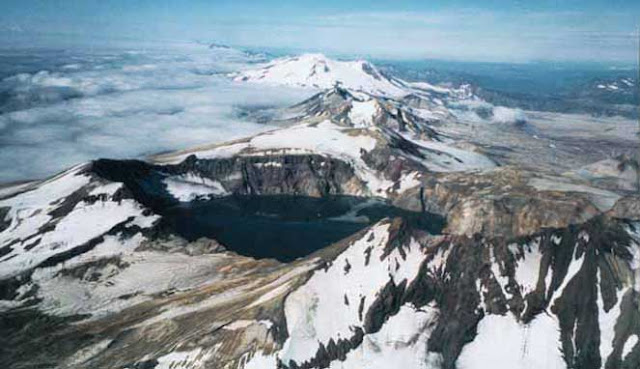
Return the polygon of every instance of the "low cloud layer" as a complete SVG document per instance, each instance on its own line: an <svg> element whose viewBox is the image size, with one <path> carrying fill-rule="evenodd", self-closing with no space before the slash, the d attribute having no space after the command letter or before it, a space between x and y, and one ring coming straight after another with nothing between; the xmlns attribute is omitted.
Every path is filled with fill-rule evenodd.
<svg viewBox="0 0 640 369"><path fill-rule="evenodd" d="M206 143L223 141L261 131L270 127L241 120L233 115L237 107L257 105L264 106L285 106L299 101L307 92L278 88L277 92L231 82L226 76L228 72L246 67L257 58L229 49L201 49L145 52L79 53L60 55L43 61L41 66L29 64L31 71L10 75L0 81L0 165L0 182L37 178L53 174L74 164L101 157L119 158L134 157ZM34 56L24 55L25 64ZM21 56L12 55L13 60L21 60ZM0 55L0 60L9 56Z"/></svg>

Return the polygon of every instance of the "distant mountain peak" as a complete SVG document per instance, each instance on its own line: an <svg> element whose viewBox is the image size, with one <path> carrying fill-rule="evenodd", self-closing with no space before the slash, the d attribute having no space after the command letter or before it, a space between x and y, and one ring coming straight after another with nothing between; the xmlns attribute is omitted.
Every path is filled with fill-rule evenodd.
<svg viewBox="0 0 640 369"><path fill-rule="evenodd" d="M321 54L304 54L299 56L279 58L256 69L248 70L234 75L234 80L257 83L326 89L338 86L379 96L402 96L408 93L397 83L386 77L372 64L365 60L345 61L338 61Z"/></svg>

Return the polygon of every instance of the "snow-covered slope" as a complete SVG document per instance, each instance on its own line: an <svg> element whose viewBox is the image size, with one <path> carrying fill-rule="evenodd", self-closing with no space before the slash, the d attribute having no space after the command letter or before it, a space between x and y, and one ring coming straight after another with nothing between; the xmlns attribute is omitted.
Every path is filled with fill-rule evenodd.
<svg viewBox="0 0 640 369"><path fill-rule="evenodd" d="M349 194L359 196L392 197L419 184L418 179L423 171L444 172L485 170L495 167L495 163L481 154L449 146L443 143L413 140L384 127L379 127L358 121L355 128L350 125L345 126L326 119L311 123L301 123L287 128L274 130L243 140L211 147L202 147L182 152L155 157L161 163L178 163L193 155L202 160L213 160L232 157L261 158L288 155L318 155L346 163L356 176L345 188ZM276 160L272 165L280 165ZM365 128L356 128L364 124Z"/></svg>
<svg viewBox="0 0 640 369"><path fill-rule="evenodd" d="M628 303L637 293L632 279L617 285L604 281L611 265L622 261L600 253L598 245L601 236L587 231L593 224L572 232L557 231L503 245L498 241L472 245L463 240L432 238L420 244L414 237L421 238L398 222L382 222L353 242L324 269L316 270L308 281L289 295L284 304L288 335L280 350L270 354L259 351L244 367L364 368L389 368L401 363L403 368L568 368L575 362L583 362L594 368L605 367L605 361L614 367L632 367L636 362L638 327L627 330L628 325L638 314ZM637 234L620 229L625 250L638 254ZM620 267L638 273L635 262L623 262ZM587 308L588 303L599 306L596 312ZM599 348L590 346L593 341L600 342ZM586 292L587 285L594 287L594 291Z"/></svg>
<svg viewBox="0 0 640 369"><path fill-rule="evenodd" d="M65 255L72 258L74 250L83 249L90 250L94 248L96 240L115 228L136 225L150 225L156 217L144 215L142 206L131 199L122 198L122 184L96 181L86 172L87 166L81 165L46 181L20 194L0 201L0 208L7 209L3 221L9 224L0 234L0 249L2 249L0 260L0 280L13 277L40 265L54 265L65 260Z"/></svg>
<svg viewBox="0 0 640 369"><path fill-rule="evenodd" d="M338 61L330 59L321 54L305 54L299 56L276 59L260 68L241 72L234 76L233 80L276 85L283 85L327 89L338 85L355 90L383 96L405 96L408 92L383 75L371 64L365 60L349 61Z"/></svg>
<svg viewBox="0 0 640 369"><path fill-rule="evenodd" d="M382 98L366 93L340 87L335 87L323 91L300 103L274 114L276 119L296 122L319 117L331 120L339 124L356 128L364 128L376 126L388 128L397 132L407 132L417 136L428 137L439 140L441 138L433 127L448 120L454 120L453 116L447 108L432 102L428 96L409 95L401 99Z"/></svg>
<svg viewBox="0 0 640 369"><path fill-rule="evenodd" d="M420 186L419 197L399 198L404 207L397 217L381 220L350 237L306 257L286 263L244 257L224 250L215 240L184 241L163 226L163 208L182 202L197 206L209 188L211 197L245 193L309 194L320 197L327 194L316 189L373 196L371 175L385 178L386 172L367 160L378 149L379 161L430 161L429 157L414 158L403 150L385 152L392 141L380 128L355 129L323 121L284 129L218 147L200 149L175 164L154 165L132 161L99 161L75 168L59 176L31 186L0 201L3 211L0 316L11 321L0 363L65 368L160 367L197 369L220 366L246 368L389 368L399 363L408 368L531 368L541 366L571 368L578 362L592 363L589 367L633 368L640 358L638 314L633 302L639 297L640 223L597 214L577 224L558 208L551 220L538 214L549 212L546 204L535 205L538 198L550 198L563 206L582 201L578 193L539 192L524 180L503 184L507 172L496 170L481 174L490 178L484 183L450 179L429 174L436 185L411 177L406 165L397 180L414 182L405 189L380 187L392 198ZM472 222L501 223L511 234L486 226L470 236L449 226L446 234L423 209L438 196L455 204L444 214L452 224L457 216ZM492 211L469 200L476 196L499 205ZM302 157L313 170L305 171L293 158ZM514 204L498 197L498 191L507 191ZM531 230L518 230L518 222L533 223ZM22 318L40 325L22 325ZM193 184L196 197L186 195ZM42 344L54 350L37 350Z"/></svg>
<svg viewBox="0 0 640 369"><path fill-rule="evenodd" d="M463 120L508 123L524 120L524 114L516 110L494 106L477 97L469 85L454 86L444 85L434 85L427 82L410 82L384 75L372 64L364 60L346 61L334 60L320 54L305 54L299 56L276 59L261 67L231 74L234 81L239 82L281 86L292 86L324 90L318 95L301 104L312 105L313 110L318 111L317 100L332 98L331 103L336 104L335 96L352 101L352 111L349 118L355 123L366 121L376 113L376 104L381 105L386 112L392 115L406 114L425 121L454 121L458 118ZM370 100L376 100L378 104L374 103Z"/></svg>
<svg viewBox="0 0 640 369"><path fill-rule="evenodd" d="M640 208L637 199L613 186L607 191L593 187L606 178L629 174L614 161L600 162L561 178L512 167L500 167L470 142L459 140L445 124L454 118L445 99L473 99L463 91L387 79L366 62L334 62L316 54L274 61L267 68L237 75L238 80L323 87L325 91L281 112L285 127L223 144L208 145L153 157L150 161L102 159L80 165L47 180L1 189L0 203L0 366L14 368L159 368L182 369L231 368L249 369L374 368L434 369L535 368L636 369L640 363L640 283ZM317 238L340 234L318 248L306 250L313 238L300 236L309 227ZM250 236L275 228L277 236L263 245ZM298 252L288 259L278 258L288 247ZM270 245L276 254L261 254ZM233 242L232 232L243 244Z"/></svg>

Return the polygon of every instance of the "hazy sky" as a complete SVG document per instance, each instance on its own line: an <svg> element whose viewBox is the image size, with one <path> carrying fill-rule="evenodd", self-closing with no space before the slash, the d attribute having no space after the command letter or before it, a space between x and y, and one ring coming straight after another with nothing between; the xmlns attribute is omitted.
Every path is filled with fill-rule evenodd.
<svg viewBox="0 0 640 369"><path fill-rule="evenodd" d="M123 42L146 42L191 40L214 41L240 46L298 49L389 58L429 58L500 61L561 60L633 62L637 54L634 34L640 21L640 0L560 0L512 1L498 0L472 1L467 0L409 1L266 0L262 1L236 0L232 1L124 0L101 1L97 0L0 0L0 46L57 46L117 44Z"/></svg>

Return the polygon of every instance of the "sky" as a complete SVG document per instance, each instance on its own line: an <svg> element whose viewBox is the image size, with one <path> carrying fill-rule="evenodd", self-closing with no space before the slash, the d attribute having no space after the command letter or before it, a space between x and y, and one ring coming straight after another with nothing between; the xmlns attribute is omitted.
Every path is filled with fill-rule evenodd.
<svg viewBox="0 0 640 369"><path fill-rule="evenodd" d="M162 43L200 40L223 43L241 47L320 51L330 54L355 54L378 58L419 59L423 58L477 61L498 61L521 62L542 60L575 61L634 62L638 52L634 35L640 20L640 0L560 0L516 1L494 0L480 1L460 0L413 1L261 0L208 1L148 0L59 0L0 0L2 11L0 15L0 47L48 46L52 47L116 45L122 43Z"/></svg>

